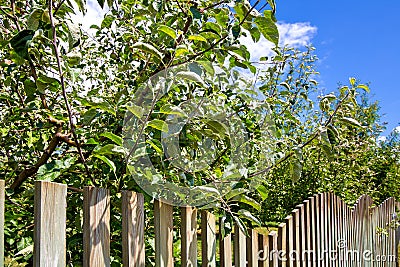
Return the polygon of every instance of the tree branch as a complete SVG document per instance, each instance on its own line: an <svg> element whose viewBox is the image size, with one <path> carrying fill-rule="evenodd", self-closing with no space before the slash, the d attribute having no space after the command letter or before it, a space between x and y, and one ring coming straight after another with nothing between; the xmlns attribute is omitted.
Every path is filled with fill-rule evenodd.
<svg viewBox="0 0 400 267"><path fill-rule="evenodd" d="M76 133L73 118L72 111L68 99L66 91L64 76L62 68L60 54L57 45L57 36L56 27L54 22L53 11L53 1L49 0L48 6L49 10L49 15L53 36L52 44L57 62L57 64L60 80L62 91L63 98L66 106L69 119L70 128L80 157L85 168L87 174L91 181L94 186L95 182L91 175L85 158L83 154L80 146L78 137Z"/></svg>
<svg viewBox="0 0 400 267"><path fill-rule="evenodd" d="M256 176L269 172L273 167L278 165L282 163L291 157L294 153L295 152L291 151L288 153L273 166L269 166L269 167L259 171L249 174L249 178ZM329 126L332 122L333 119L336 115L345 100L349 97L350 93L351 92L348 92L345 97L342 98L338 103L334 111L329 117L327 121L325 122L323 126L325 127ZM308 139L305 143L304 143L299 147L302 149L308 145L320 135L320 131L316 131L312 136L312 137Z"/></svg>

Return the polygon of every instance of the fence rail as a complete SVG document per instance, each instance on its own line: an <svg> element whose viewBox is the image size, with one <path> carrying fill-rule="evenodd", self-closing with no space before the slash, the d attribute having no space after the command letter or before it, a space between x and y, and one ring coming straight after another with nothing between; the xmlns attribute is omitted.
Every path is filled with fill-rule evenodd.
<svg viewBox="0 0 400 267"><path fill-rule="evenodd" d="M181 208L181 266L197 266L200 259L203 267L230 266L241 267L301 267L305 266L320 267L351 267L355 266L382 267L396 267L399 230L393 225L393 219L400 205L391 197L378 206L374 206L371 198L365 195L361 197L353 208L349 208L340 198L330 193L322 193L309 198L295 208L276 231L272 231L267 235L263 235L251 228L246 236L237 225L234 232L223 237L217 233L221 222L217 223L214 215L206 211L201 211L201 224L197 226L197 209L190 207ZM34 219L34 266L66 266L66 185L38 180L35 184ZM84 215L83 230L83 266L105 267L110 265L110 192L105 189L85 186L83 206ZM142 194L127 191L122 191L122 250L124 266L145 266L144 199ZM155 200L154 207L155 257L156 266L165 267L174 266L173 247L173 207ZM4 250L4 181L0 181L0 266L3 266ZM201 232L201 250L198 254L198 226Z"/></svg>

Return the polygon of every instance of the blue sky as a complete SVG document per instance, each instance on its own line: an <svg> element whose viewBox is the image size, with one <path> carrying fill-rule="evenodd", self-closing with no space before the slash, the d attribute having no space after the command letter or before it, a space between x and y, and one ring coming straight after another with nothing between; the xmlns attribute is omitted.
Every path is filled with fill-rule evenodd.
<svg viewBox="0 0 400 267"><path fill-rule="evenodd" d="M400 53L399 49L400 35L400 0L375 1L345 0L330 1L312 0L276 0L277 8L276 18L284 25L305 25L314 28L314 31L305 31L304 35L316 48L316 53L319 58L318 70L321 74L319 79L326 92L334 91L337 86L338 82L347 83L349 77L355 77L363 83L370 83L372 99L380 101L382 120L388 122L387 131L382 134L386 135L394 128L399 126L400 120L400 67Z"/></svg>

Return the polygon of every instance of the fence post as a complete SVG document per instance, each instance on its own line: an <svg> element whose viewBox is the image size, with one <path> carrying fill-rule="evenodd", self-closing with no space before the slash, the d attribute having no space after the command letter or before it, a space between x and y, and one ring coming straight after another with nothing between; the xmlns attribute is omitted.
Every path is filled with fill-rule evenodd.
<svg viewBox="0 0 400 267"><path fill-rule="evenodd" d="M142 194L129 191L122 191L122 246L123 264L124 266L141 267L145 267L145 257L144 234L144 198Z"/></svg>
<svg viewBox="0 0 400 267"><path fill-rule="evenodd" d="M237 224L235 224L234 231L234 255L235 267L246 267L246 236Z"/></svg>
<svg viewBox="0 0 400 267"><path fill-rule="evenodd" d="M107 189L91 187L84 187L84 205L83 209L84 213L83 236L84 253L83 254L83 267L106 267L110 266L110 193Z"/></svg>
<svg viewBox="0 0 400 267"><path fill-rule="evenodd" d="M181 266L188 267L197 267L197 212L196 208L190 207L182 207L181 210L181 254L182 252L181 259Z"/></svg>
<svg viewBox="0 0 400 267"><path fill-rule="evenodd" d="M160 201L156 200L154 202L155 238L155 250L156 258L155 267L173 267L173 207L170 205Z"/></svg>
<svg viewBox="0 0 400 267"><path fill-rule="evenodd" d="M34 209L34 266L47 267L62 267L66 266L66 201L67 187L66 185L43 181L36 181L35 184Z"/></svg>
<svg viewBox="0 0 400 267"><path fill-rule="evenodd" d="M219 237L220 235L220 266L223 267L232 267L232 242L231 238L232 234L230 233L223 237L220 230ZM219 225L220 229L224 226L222 222L223 222L221 217L219 223Z"/></svg>
<svg viewBox="0 0 400 267"><path fill-rule="evenodd" d="M211 213L207 211L202 211L201 216L201 227L202 249L202 267L216 267L216 225L215 216Z"/></svg>
<svg viewBox="0 0 400 267"><path fill-rule="evenodd" d="M253 229L249 229L249 235L247 238L247 257L248 267L258 267L259 263L258 255L260 248L259 250L258 235L259 235L257 231Z"/></svg>
<svg viewBox="0 0 400 267"><path fill-rule="evenodd" d="M5 182L4 180L0 180L0 266L4 266L4 221L5 203Z"/></svg>

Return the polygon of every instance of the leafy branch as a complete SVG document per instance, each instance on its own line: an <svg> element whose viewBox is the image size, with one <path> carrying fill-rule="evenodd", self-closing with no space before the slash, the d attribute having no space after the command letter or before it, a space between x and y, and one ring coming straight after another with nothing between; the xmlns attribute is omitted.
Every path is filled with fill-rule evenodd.
<svg viewBox="0 0 400 267"><path fill-rule="evenodd" d="M268 167L262 170L249 174L249 178L257 176L263 174L267 173L274 167L284 162L294 155L294 151L292 150L288 153L282 158L274 165ZM349 96L350 96L351 92L349 91L338 103L334 111L329 117L327 121L325 122L323 126L325 127L330 126L332 122L337 113L340 109L344 101L346 101ZM320 135L320 131L318 129L306 142L299 146L300 149L303 149L313 141Z"/></svg>

